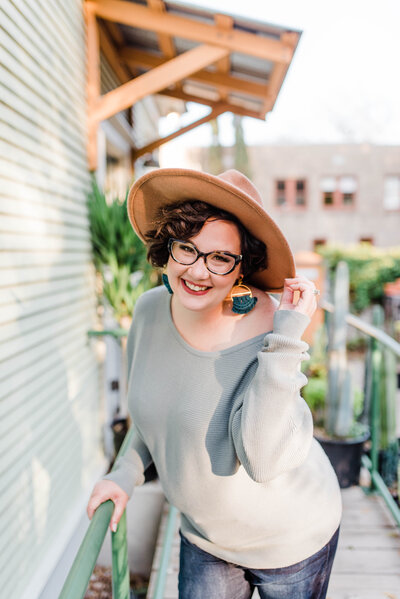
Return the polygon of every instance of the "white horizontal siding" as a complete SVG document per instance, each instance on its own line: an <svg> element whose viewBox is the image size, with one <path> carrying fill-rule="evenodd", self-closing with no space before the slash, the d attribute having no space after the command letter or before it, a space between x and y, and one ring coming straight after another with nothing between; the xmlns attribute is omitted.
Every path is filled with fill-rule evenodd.
<svg viewBox="0 0 400 599"><path fill-rule="evenodd" d="M0 540L0 593L9 599L18 599L29 591L32 580L36 591L29 596L35 599L40 585L35 574L43 569L43 562L56 546L61 549L60 536L73 508L82 497L82 492L97 470L101 459L99 371L94 342L88 338L87 331L96 325L95 275L92 260L86 201L90 183L86 153L86 115L85 32L81 0L42 0L6 0L0 4L0 355L0 520L2 532Z"/></svg>
<svg viewBox="0 0 400 599"><path fill-rule="evenodd" d="M57 337L56 341L57 352L54 352L54 343L50 344L45 342L28 351L22 353L16 354L8 360L9 371L2 373L0 380L0 384L4 393L2 401L0 403L0 413L6 412L9 407L8 401L6 403L7 394L13 392L21 386L29 382L48 364L50 369L54 364L55 357L60 356L67 369L70 365L69 354L74 355L84 346L87 352L89 344L86 337L87 329L87 316L84 315L77 318L69 319L64 330L57 331Z"/></svg>
<svg viewBox="0 0 400 599"><path fill-rule="evenodd" d="M1 281L2 285L12 286L38 282L49 282L50 280L59 280L79 276L84 277L90 267L88 265L86 261L89 260L89 253L85 254L76 252L70 252L70 256L76 256L77 259L81 258L81 262L77 263L65 264L60 265L55 268L52 265L48 266L34 266L34 259L30 268L8 270L4 269L1 274ZM56 259L58 254L55 251L54 255Z"/></svg>
<svg viewBox="0 0 400 599"><path fill-rule="evenodd" d="M81 300L84 296L82 285L80 284L75 288L70 287L64 291L59 288L59 280L57 282L56 292L52 294L46 293L38 297L27 300L24 308L13 305L12 307L6 305L0 312L0 324L7 324L12 327L19 319L32 319L36 314L45 313L58 307L62 308L67 305L82 301ZM81 283L79 279L77 283Z"/></svg>
<svg viewBox="0 0 400 599"><path fill-rule="evenodd" d="M29 194L29 202L26 197L27 190L26 189L24 198L19 198L13 193L11 194L12 202L10 202L10 194L4 195L0 194L0 213L16 216L20 219L28 219L32 220L52 223L56 222L65 225L71 225L79 229L83 229L87 232L87 218L86 214L81 214L70 211L63 210L51 205L51 197L48 198L46 203L41 202L41 196L37 202L32 202L31 198L33 194ZM2 220L0 226L4 226Z"/></svg>
<svg viewBox="0 0 400 599"><path fill-rule="evenodd" d="M55 309L50 311L46 314L41 314L30 317L26 323L21 318L19 327L13 327L13 324L9 324L3 325L5 340L0 347L0 361L9 359L15 355L22 353L34 348L41 344L46 343L55 335L63 331L68 324L72 325L77 320L81 317L89 318L94 309L95 305L93 299L88 299L83 296L79 304ZM23 333L13 337L8 337L11 330Z"/></svg>

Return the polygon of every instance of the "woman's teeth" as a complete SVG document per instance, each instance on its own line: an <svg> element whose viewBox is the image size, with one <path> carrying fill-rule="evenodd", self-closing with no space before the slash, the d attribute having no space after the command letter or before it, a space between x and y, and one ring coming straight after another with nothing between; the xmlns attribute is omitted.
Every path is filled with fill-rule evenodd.
<svg viewBox="0 0 400 599"><path fill-rule="evenodd" d="M205 286L197 286L192 284L185 280L185 283L188 288L194 291L204 291L209 287Z"/></svg>

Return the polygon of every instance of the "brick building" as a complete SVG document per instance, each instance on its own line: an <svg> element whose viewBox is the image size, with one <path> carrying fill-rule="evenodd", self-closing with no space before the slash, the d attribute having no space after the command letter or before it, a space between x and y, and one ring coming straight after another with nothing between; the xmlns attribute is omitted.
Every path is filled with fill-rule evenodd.
<svg viewBox="0 0 400 599"><path fill-rule="evenodd" d="M354 243L365 240L382 247L386 247L400 244L400 146L380 146L368 144L351 144L345 145L328 144L324 145L277 145L248 147L253 182L261 192L267 210L278 223L288 238L294 252L314 249L316 244L329 242ZM208 149L193 149L190 156L197 159L207 171L208 167ZM224 152L225 168L231 168L233 164L232 149L226 148Z"/></svg>

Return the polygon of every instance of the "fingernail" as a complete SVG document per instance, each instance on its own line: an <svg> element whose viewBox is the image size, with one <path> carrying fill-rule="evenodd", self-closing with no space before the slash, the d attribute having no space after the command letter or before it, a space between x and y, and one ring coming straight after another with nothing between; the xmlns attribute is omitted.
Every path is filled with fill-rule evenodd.
<svg viewBox="0 0 400 599"><path fill-rule="evenodd" d="M112 531L115 533L117 529L117 523L114 522L112 525Z"/></svg>

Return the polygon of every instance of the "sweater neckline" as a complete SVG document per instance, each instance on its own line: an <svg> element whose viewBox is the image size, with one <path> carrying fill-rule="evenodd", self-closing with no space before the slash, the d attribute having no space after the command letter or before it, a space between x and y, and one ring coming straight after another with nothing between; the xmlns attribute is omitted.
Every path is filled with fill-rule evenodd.
<svg viewBox="0 0 400 599"><path fill-rule="evenodd" d="M171 297L168 293L166 296L166 309L168 325L176 339L185 350L197 356L206 357L216 357L237 352L249 346L260 342L268 333L273 331L264 332L256 336L234 345L220 350L210 351L204 351L193 347L183 338L173 321L171 306Z"/></svg>

